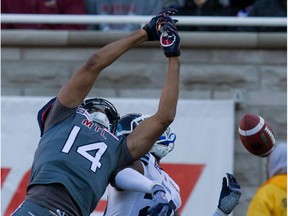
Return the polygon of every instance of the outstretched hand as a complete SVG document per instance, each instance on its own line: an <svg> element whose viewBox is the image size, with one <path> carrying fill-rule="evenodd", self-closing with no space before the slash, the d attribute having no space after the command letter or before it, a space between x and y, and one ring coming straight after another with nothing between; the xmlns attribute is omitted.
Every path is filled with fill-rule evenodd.
<svg viewBox="0 0 288 216"><path fill-rule="evenodd" d="M177 20L173 19L169 16L174 14L178 11L175 9L167 9L160 12L149 21L149 23L144 26L143 29L147 32L148 36L148 41L159 41L160 39L161 34L164 33L163 26L169 23L173 25L177 22L179 21Z"/></svg>
<svg viewBox="0 0 288 216"><path fill-rule="evenodd" d="M232 174L226 173L227 177L223 177L222 186L218 205L218 209L222 211L222 212L226 214L230 214L237 205L239 202L241 195L241 191L240 186L237 181L235 177ZM227 183L227 178L228 180L228 186Z"/></svg>
<svg viewBox="0 0 288 216"><path fill-rule="evenodd" d="M164 188L160 185L157 184L153 186L152 191L153 200L153 204L148 210L148 215L151 216L170 216L175 211L176 207L173 201L168 202L168 200L167 200Z"/></svg>
<svg viewBox="0 0 288 216"><path fill-rule="evenodd" d="M175 57L180 56L181 53L180 48L180 38L175 25L170 23L166 23L166 24L162 26L163 32L160 37L160 43L164 53L166 57Z"/></svg>

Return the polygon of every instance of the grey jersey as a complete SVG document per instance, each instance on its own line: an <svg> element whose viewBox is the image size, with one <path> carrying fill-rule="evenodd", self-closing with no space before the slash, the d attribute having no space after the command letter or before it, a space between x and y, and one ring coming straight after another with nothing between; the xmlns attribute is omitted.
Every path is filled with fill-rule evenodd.
<svg viewBox="0 0 288 216"><path fill-rule="evenodd" d="M40 117L40 127L43 134L35 154L29 186L37 184L44 184L59 183L65 186L81 210L83 216L89 215L95 208L98 202L104 193L114 169L118 167L132 162L133 158L128 151L125 138L120 140L107 130L94 123L85 109L81 108L75 109L69 109L62 106L54 99L49 106L45 106L38 114L38 121ZM52 110L51 113L52 117L46 114L48 110L56 104L58 111ZM50 123L44 127L45 121L45 114Z"/></svg>

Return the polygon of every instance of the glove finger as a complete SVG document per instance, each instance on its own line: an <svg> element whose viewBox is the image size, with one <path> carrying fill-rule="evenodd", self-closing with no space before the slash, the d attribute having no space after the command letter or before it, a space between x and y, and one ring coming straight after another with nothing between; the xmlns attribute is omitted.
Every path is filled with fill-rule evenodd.
<svg viewBox="0 0 288 216"><path fill-rule="evenodd" d="M222 182L222 188L226 188L227 186L227 181L226 177L223 177Z"/></svg>
<svg viewBox="0 0 288 216"><path fill-rule="evenodd" d="M232 174L226 173L228 180L228 184L231 185L235 183L236 181L236 180Z"/></svg>
<svg viewBox="0 0 288 216"><path fill-rule="evenodd" d="M167 23L165 23L164 28L167 32L171 32L175 34L178 34L177 29L175 25L169 22Z"/></svg>
<svg viewBox="0 0 288 216"><path fill-rule="evenodd" d="M169 22L166 22L168 23L164 23L166 24L164 25L160 28L164 29L165 32L172 34L178 35L178 33L175 25Z"/></svg>
<svg viewBox="0 0 288 216"><path fill-rule="evenodd" d="M240 185L238 183L236 179L232 174L227 173L226 172L229 183L229 186L232 187L240 189Z"/></svg>
<svg viewBox="0 0 288 216"><path fill-rule="evenodd" d="M169 17L166 16L164 17L165 23L170 22L174 24L174 22L172 18L168 16Z"/></svg>
<svg viewBox="0 0 288 216"><path fill-rule="evenodd" d="M166 32L166 35L163 36L174 35L178 35L177 31L176 31L172 28L171 28L168 26L164 26L161 28L163 32L160 33Z"/></svg>
<svg viewBox="0 0 288 216"><path fill-rule="evenodd" d="M165 17L161 16L157 19L156 24L156 25L159 29L159 27L164 25L168 23L173 23L173 20L169 17Z"/></svg>
<svg viewBox="0 0 288 216"><path fill-rule="evenodd" d="M160 26L158 30L162 34L166 37L169 35L178 35L178 33L176 27L173 23L169 22L166 22Z"/></svg>
<svg viewBox="0 0 288 216"><path fill-rule="evenodd" d="M162 12L170 16L171 15L175 14L179 11L178 10L174 8L170 8L165 10Z"/></svg>

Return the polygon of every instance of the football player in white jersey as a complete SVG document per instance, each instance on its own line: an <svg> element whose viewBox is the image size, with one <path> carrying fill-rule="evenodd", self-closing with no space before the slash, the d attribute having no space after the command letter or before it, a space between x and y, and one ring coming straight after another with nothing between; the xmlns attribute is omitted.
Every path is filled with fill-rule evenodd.
<svg viewBox="0 0 288 216"><path fill-rule="evenodd" d="M115 187L109 185L108 190L108 203L106 211L104 215L111 216L133 216L143 216L148 214L148 209L154 204L155 198L152 197L151 190L159 197L165 196L162 201L166 202L166 198L175 211L176 213L181 204L180 191L179 187L173 180L159 165L160 159L173 149L176 136L169 126L167 129L148 153L130 166L120 171L115 178ZM120 119L119 124L122 126L121 135L129 135L132 131L145 117L140 114L128 114ZM126 178L129 178L129 184L127 184ZM137 183L141 181L141 185ZM160 203L158 199L156 203ZM139 172L135 172L136 169Z"/></svg>
<svg viewBox="0 0 288 216"><path fill-rule="evenodd" d="M149 153L148 153L130 166L125 168L118 172L111 184L107 187L108 195L108 203L105 211L104 216L146 216L163 215L160 213L155 214L149 210L152 210L157 205L161 208L166 205L170 207L171 211L163 216L180 216L178 210L181 205L180 189L176 182L162 169L160 167L160 160L173 150L176 136L171 127L168 127L165 132L161 135L159 139L153 146ZM229 215L238 203L241 195L240 187L233 175L227 173L228 183L227 187L227 179L223 178L222 188L217 210L212 216L224 216ZM132 132L147 116L132 113L134 114L128 114L122 117L119 122L122 128L120 133L118 134L126 136Z"/></svg>

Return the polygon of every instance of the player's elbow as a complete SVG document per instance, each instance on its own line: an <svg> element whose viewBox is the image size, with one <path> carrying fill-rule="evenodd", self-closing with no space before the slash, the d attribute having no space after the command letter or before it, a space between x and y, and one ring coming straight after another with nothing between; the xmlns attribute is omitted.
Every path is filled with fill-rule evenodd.
<svg viewBox="0 0 288 216"><path fill-rule="evenodd" d="M94 54L90 56L90 57L86 63L85 66L86 70L91 71L101 71L104 67L105 69L105 65L104 62L102 58L98 53L94 53Z"/></svg>
<svg viewBox="0 0 288 216"><path fill-rule="evenodd" d="M164 125L168 127L174 120L176 115L176 111L172 110L169 110L169 111L158 113L159 115L160 120L162 123Z"/></svg>

